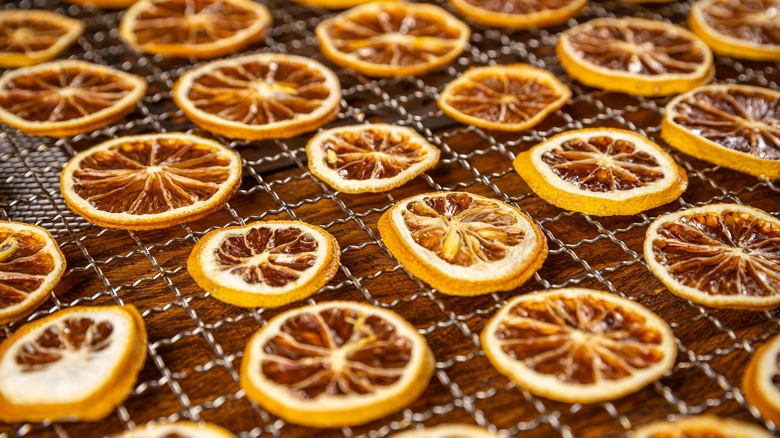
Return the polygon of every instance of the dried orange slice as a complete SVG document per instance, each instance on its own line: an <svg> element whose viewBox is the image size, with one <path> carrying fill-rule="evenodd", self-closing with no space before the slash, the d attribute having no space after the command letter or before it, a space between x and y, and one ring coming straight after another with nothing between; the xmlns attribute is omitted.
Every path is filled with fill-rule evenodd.
<svg viewBox="0 0 780 438"><path fill-rule="evenodd" d="M621 215L632 215L670 202L678 198L687 188L687 175L663 149L645 137L626 130L606 128L596 128L571 131L557 135L525 152L520 153L513 163L516 170L536 194L546 201L561 208L598 216Z"/></svg>
<svg viewBox="0 0 780 438"><path fill-rule="evenodd" d="M109 415L128 395L146 358L146 333L143 319L133 306L102 306L98 307L71 307L22 326L0 345L0 420L5 422L75 420L96 421Z"/></svg>
<svg viewBox="0 0 780 438"><path fill-rule="evenodd" d="M461 54L469 40L471 32L468 26L443 9L435 5L403 2L376 2L355 7L318 24L315 31L322 53L333 63L369 76L390 77L420 75L447 65Z"/></svg>
<svg viewBox="0 0 780 438"><path fill-rule="evenodd" d="M64 137L92 131L104 127L130 113L145 94L147 86L142 78L104 66L81 61L66 60L48 63L7 71L0 79L0 121L31 135Z"/></svg>
<svg viewBox="0 0 780 438"><path fill-rule="evenodd" d="M99 8L115 9L126 8L130 6L138 0L64 0L70 3L75 4L89 6Z"/></svg>
<svg viewBox="0 0 780 438"><path fill-rule="evenodd" d="M710 81L714 76L713 57L709 48L693 34L677 26L663 22L637 18L604 18L593 20L570 29L562 34L557 44L556 51L562 66L571 76L586 85L606 90L644 96L660 96L685 92Z"/></svg>
<svg viewBox="0 0 780 438"><path fill-rule="evenodd" d="M37 226L14 222L0 221L0 325L16 321L29 314L43 302L60 281L66 267L66 261L57 243L46 229Z"/></svg>
<svg viewBox="0 0 780 438"><path fill-rule="evenodd" d="M288 138L314 130L335 118L338 113L341 96L340 82L333 72L318 62L304 57L268 53L250 55L207 63L184 74L174 86L174 101L193 122L207 130L231 138L251 139Z"/></svg>
<svg viewBox="0 0 780 438"><path fill-rule="evenodd" d="M135 230L158 229L199 219L222 207L239 188L241 173L241 159L237 153L216 142L192 135L172 133L122 137L104 142L78 154L67 163L61 174L61 191L68 206L88 221L104 227Z"/></svg>
<svg viewBox="0 0 780 438"><path fill-rule="evenodd" d="M135 51L174 57L212 58L235 53L262 39L272 21L268 7L250 0L141 0L128 9L122 17L119 28L120 37Z"/></svg>
<svg viewBox="0 0 780 438"><path fill-rule="evenodd" d="M321 428L359 425L378 419L404 408L423 393L434 371L434 357L425 340L415 328L394 312L355 302L333 301L298 308L280 314L255 333L247 345L242 361L240 382L248 397L272 413L291 423Z"/></svg>
<svg viewBox="0 0 780 438"><path fill-rule="evenodd" d="M778 14L779 2L775 0L700 0L693 4L688 21L691 29L718 54L732 57L755 60L780 61L780 14Z"/></svg>
<svg viewBox="0 0 780 438"><path fill-rule="evenodd" d="M433 427L428 427L421 430L412 430L397 434L391 436L394 438L498 438L498 435L490 432L483 428L477 426L465 424L444 424Z"/></svg>
<svg viewBox="0 0 780 438"><path fill-rule="evenodd" d="M635 392L662 377L675 363L677 349L672 331L662 319L641 305L615 295L589 289L569 288L538 292L513 298L487 323L481 335L482 345L488 358L500 372L531 393L554 400L571 403L592 403L612 400Z"/></svg>
<svg viewBox="0 0 780 438"><path fill-rule="evenodd" d="M760 210L751 207L733 204L716 204L679 211L659 217L648 228L644 248L644 257L651 270L670 291L678 296L706 306L724 308L771 309L780 306L780 220Z"/></svg>
<svg viewBox="0 0 780 438"><path fill-rule="evenodd" d="M780 424L780 336L775 336L755 352L749 363L742 380L742 390L748 402L758 408L762 415L776 424Z"/></svg>
<svg viewBox="0 0 780 438"><path fill-rule="evenodd" d="M688 93L676 97L667 104L662 124L662 138L672 146L685 153L717 165L747 173L762 179L780 179L780 110L780 93L767 88L739 85L712 85L698 88Z"/></svg>
<svg viewBox="0 0 780 438"><path fill-rule="evenodd" d="M547 242L540 229L526 214L511 206L496 200L465 192L440 192L414 196L400 201L380 217L378 225L384 243L396 259L410 272L441 292L450 295L471 296L514 289L531 277L542 265L547 256Z"/></svg>
<svg viewBox="0 0 780 438"><path fill-rule="evenodd" d="M32 65L51 60L57 57L79 38L83 34L84 26L81 22L61 15L43 10L9 10L0 12L0 68L12 68Z"/></svg>
<svg viewBox="0 0 780 438"><path fill-rule="evenodd" d="M397 1L395 0L294 0L296 3L319 8L332 9L345 9L354 7L359 5L376 1Z"/></svg>
<svg viewBox="0 0 780 438"><path fill-rule="evenodd" d="M565 105L571 97L570 89L549 72L526 64L482 67L469 69L461 76L447 85L440 95L437 103L444 113L461 122L487 129L503 131L520 131L531 128L542 121L546 116Z"/></svg>
<svg viewBox="0 0 780 438"><path fill-rule="evenodd" d="M187 421L177 421L179 422L168 424L153 424L149 425L122 433L113 438L234 438L237 436L222 427L209 423L198 423Z"/></svg>
<svg viewBox="0 0 780 438"><path fill-rule="evenodd" d="M198 284L219 300L242 307L277 307L309 297L332 279L339 267L340 251L337 240L320 227L297 221L268 221L218 229L209 232L195 245L187 262L187 269Z"/></svg>
<svg viewBox="0 0 780 438"><path fill-rule="evenodd" d="M722 418L710 415L691 416L679 421L657 421L637 429L630 437L635 438L752 438L768 438L773 436L765 430L756 425L739 421L729 418Z"/></svg>
<svg viewBox="0 0 780 438"><path fill-rule="evenodd" d="M441 151L414 130L409 128L385 124L372 124L341 127L320 132L309 141L306 148L309 170L336 190L347 193L382 192L401 186L437 164Z"/></svg>
<svg viewBox="0 0 780 438"><path fill-rule="evenodd" d="M578 15L588 2L588 0L514 0L507 1L498 0L449 0L450 4L459 12L466 17L483 25L516 29L537 28L563 24L569 19Z"/></svg>

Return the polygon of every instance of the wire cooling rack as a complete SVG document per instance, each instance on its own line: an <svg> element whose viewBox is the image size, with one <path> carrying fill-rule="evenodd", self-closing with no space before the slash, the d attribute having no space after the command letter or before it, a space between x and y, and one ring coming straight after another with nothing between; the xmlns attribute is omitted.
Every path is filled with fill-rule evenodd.
<svg viewBox="0 0 780 438"><path fill-rule="evenodd" d="M0 435L82 437L109 435L153 421L198 420L218 423L244 437L273 436L309 437L354 436L385 437L399 430L452 422L475 423L505 435L535 437L609 437L626 435L632 428L656 419L673 419L704 413L762 423L773 432L777 429L746 403L739 387L742 372L757 347L780 330L779 313L713 310L671 296L650 273L640 255L646 226L659 214L694 205L722 202L745 203L780 215L777 182L765 182L667 150L689 172L690 188L678 201L636 216L601 218L560 210L537 198L510 167L516 154L557 133L576 128L604 126L627 128L661 142L658 128L665 99L638 98L586 88L564 75L553 53L557 35L563 28L600 16L636 16L683 23L691 4L683 1L648 7L614 1L593 1L579 18L553 29L506 33L472 24L474 33L467 51L448 68L422 77L375 80L338 68L344 91L339 118L328 126L381 121L413 127L443 150L440 165L403 187L384 194L345 195L334 191L307 172L304 148L308 135L284 141L242 142L216 137L193 126L173 104L170 91L176 78L198 61L168 59L131 53L119 40L116 28L122 12L97 10L52 0L25 0L3 3L3 8L48 9L83 20L88 31L65 56L115 66L146 78L150 91L132 115L110 127L67 139L31 138L0 124L0 218L42 225L55 234L70 266L55 293L28 321L73 305L133 304L141 310L149 332L149 358L130 397L109 417L95 424L76 423L0 425ZM423 396L403 411L362 427L316 430L285 423L249 401L237 383L242 351L251 334L277 313L301 304L274 310L241 309L216 301L193 283L184 266L192 245L208 230L257 220L293 218L320 225L336 236L343 252L340 273L310 303L336 299L357 300L396 311L416 326L429 342L437 358L435 375ZM514 295L540 289L568 286L591 287L616 293L644 304L669 322L676 334L680 357L670 374L634 395L595 405L563 404L532 396L496 372L485 358L477 339L486 319ZM244 159L243 186L225 208L198 222L159 231L137 232L107 230L89 224L66 208L58 188L59 171L72 155L104 140L127 134L184 131L216 139L239 151ZM514 292L466 298L444 296L411 276L389 254L375 230L378 217L400 198L435 190L465 190L501 199L526 211L543 227L550 246L549 258L534 279ZM496 134L456 123L439 112L434 102L444 85L470 66L526 62L552 71L573 89L573 100L534 129L518 134ZM301 54L325 62L316 49L314 26L333 13L277 0L268 0L276 26L249 51ZM716 58L718 82L753 84L778 89L778 65ZM0 329L0 340L8 336L19 324Z"/></svg>

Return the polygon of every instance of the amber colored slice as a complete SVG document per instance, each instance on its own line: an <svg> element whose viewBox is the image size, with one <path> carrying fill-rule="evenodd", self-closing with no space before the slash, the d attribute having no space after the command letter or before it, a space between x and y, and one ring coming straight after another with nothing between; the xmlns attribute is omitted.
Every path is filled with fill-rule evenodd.
<svg viewBox="0 0 780 438"><path fill-rule="evenodd" d="M0 67L7 68L12 68L32 65L51 60L58 56L78 39L83 34L84 26L81 22L58 14L42 10L8 10L0 12Z"/></svg>
<svg viewBox="0 0 780 438"><path fill-rule="evenodd" d="M754 352L742 377L742 391L748 403L758 408L763 417L777 424L780 423L780 336L774 336Z"/></svg>
<svg viewBox="0 0 780 438"><path fill-rule="evenodd" d="M499 436L481 427L469 424L441 424L434 426L416 430L408 430L401 433L391 435L392 438L498 438Z"/></svg>
<svg viewBox="0 0 780 438"><path fill-rule="evenodd" d="M711 47L713 51L721 55L761 61L780 61L780 15L778 11L780 4L777 0L699 0L692 6L688 21L691 29Z"/></svg>
<svg viewBox="0 0 780 438"><path fill-rule="evenodd" d="M632 434L632 438L769 438L774 436L764 429L754 424L739 421L729 418L722 418L710 415L690 416L682 420L674 421L656 421L639 428Z"/></svg>
<svg viewBox="0 0 780 438"><path fill-rule="evenodd" d="M551 26L562 24L579 13L587 4L589 0L448 0L464 16L478 23L488 26L493 26L517 29L536 28Z"/></svg>
<svg viewBox="0 0 780 438"><path fill-rule="evenodd" d="M151 424L124 432L118 435L113 438L234 438L237 436L226 429L217 425L210 423L197 423L189 421L176 421L178 422L167 424Z"/></svg>
<svg viewBox="0 0 780 438"><path fill-rule="evenodd" d="M64 0L73 4L82 5L95 8L114 9L127 8L139 0Z"/></svg>

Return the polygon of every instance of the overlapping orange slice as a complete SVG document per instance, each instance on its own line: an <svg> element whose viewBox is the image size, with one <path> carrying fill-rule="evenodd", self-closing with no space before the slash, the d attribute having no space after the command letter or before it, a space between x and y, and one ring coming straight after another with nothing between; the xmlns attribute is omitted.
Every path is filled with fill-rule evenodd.
<svg viewBox="0 0 780 438"><path fill-rule="evenodd" d="M262 39L272 20L268 8L260 3L249 0L141 0L128 9L123 16L119 28L120 37L135 51L177 57L212 58L235 53Z"/></svg>
<svg viewBox="0 0 780 438"><path fill-rule="evenodd" d="M381 216L378 225L384 243L396 259L410 272L441 292L450 295L471 296L514 289L529 279L542 265L547 256L547 241L539 227L525 214L511 206L496 200L465 192L440 192L414 196L398 202Z"/></svg>
<svg viewBox="0 0 780 438"><path fill-rule="evenodd" d="M171 133L122 137L104 142L78 154L67 163L60 176L61 191L68 206L88 221L104 227L135 230L158 229L199 219L222 207L239 188L241 173L241 158L236 152L214 141L188 134Z"/></svg>
<svg viewBox="0 0 780 438"><path fill-rule="evenodd" d="M114 438L234 438L237 436L222 427L209 423L198 423L187 421L179 421L171 424L152 424L125 432L115 436Z"/></svg>
<svg viewBox="0 0 780 438"><path fill-rule="evenodd" d="M644 248L644 257L653 274L674 294L705 306L724 308L771 309L780 306L780 220L760 210L751 207L734 204L714 204L680 211L659 217L648 228Z"/></svg>
<svg viewBox="0 0 780 438"><path fill-rule="evenodd" d="M665 22L636 18L603 18L590 21L572 28L562 34L557 44L556 51L562 66L571 76L586 85L606 90L644 96L660 96L685 92L710 81L714 77L713 57L709 48L693 34L677 26Z"/></svg>
<svg viewBox="0 0 780 438"><path fill-rule="evenodd" d="M22 326L0 344L0 421L12 423L67 420L96 421L106 417L124 400L135 383L146 358L146 332L143 319L133 306L101 306L97 307L71 307Z"/></svg>
<svg viewBox="0 0 780 438"><path fill-rule="evenodd" d="M412 430L393 435L392 438L498 438L498 435L494 434L483 428L474 425L464 424L444 424L431 427L427 427L420 430Z"/></svg>
<svg viewBox="0 0 780 438"><path fill-rule="evenodd" d="M778 14L780 3L776 0L699 0L692 5L688 21L690 28L719 55L762 61L780 61L780 14Z"/></svg>
<svg viewBox="0 0 780 438"><path fill-rule="evenodd" d="M12 68L32 65L51 60L57 57L79 38L83 34L84 26L80 21L54 13L43 10L8 10L0 12L0 68Z"/></svg>
<svg viewBox="0 0 780 438"><path fill-rule="evenodd" d="M742 390L748 402L758 408L762 415L776 424L780 424L780 336L775 336L769 340L754 353L742 377Z"/></svg>
<svg viewBox="0 0 780 438"><path fill-rule="evenodd" d="M663 319L639 304L612 294L588 289L571 288L538 292L513 298L487 323L481 335L481 342L487 357L500 372L529 392L554 400L571 403L593 403L611 400L633 393L662 377L675 363L677 349L672 331Z"/></svg>
<svg viewBox="0 0 780 438"><path fill-rule="evenodd" d="M637 429L630 437L635 438L718 438L768 438L772 436L769 432L756 425L728 418L722 418L711 415L691 416L679 421L657 421Z"/></svg>
<svg viewBox="0 0 780 438"><path fill-rule="evenodd" d="M322 428L361 425L380 418L404 408L421 395L426 388L434 370L434 357L425 340L415 328L394 312L380 308L354 302L334 301L292 309L277 316L253 335L246 347L241 366L241 385L248 397L272 413L291 423Z"/></svg>
<svg viewBox="0 0 780 438"><path fill-rule="evenodd" d="M464 16L478 23L488 26L493 26L517 29L536 28L558 25L564 23L569 19L578 15L588 2L587 0L450 0L450 4Z"/></svg>

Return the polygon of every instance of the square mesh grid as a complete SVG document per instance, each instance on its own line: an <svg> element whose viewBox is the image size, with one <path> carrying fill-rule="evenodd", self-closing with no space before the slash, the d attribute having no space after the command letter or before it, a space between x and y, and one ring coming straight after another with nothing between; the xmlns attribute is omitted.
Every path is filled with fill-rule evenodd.
<svg viewBox="0 0 780 438"><path fill-rule="evenodd" d="M592 1L581 16L558 28L505 33L471 24L474 31L468 50L448 68L419 78L370 79L348 70L336 69L344 89L340 116L328 126L380 121L413 127L442 149L441 164L407 185L384 194L345 195L334 191L308 173L304 148L308 135L284 141L241 142L217 137L192 125L172 102L170 91L175 80L196 61L167 59L130 53L118 38L116 26L123 12L106 12L53 0L25 0L5 3L3 8L44 8L84 20L88 31L65 56L115 66L146 78L150 90L135 112L119 124L68 139L30 138L0 124L0 218L44 225L56 236L70 266L51 299L27 319L32 320L69 306L131 303L141 310L149 332L149 357L135 389L115 413L98 423L0 425L0 436L104 436L153 421L202 420L223 424L243 437L274 436L308 437L343 436L383 437L410 427L456 422L475 423L509 436L614 437L652 420L707 413L764 423L759 412L747 405L739 388L741 373L755 348L780 330L778 312L725 311L705 308L672 296L652 276L640 255L646 226L658 215L683 207L720 202L745 203L780 216L777 185L717 167L667 149L688 172L691 188L676 202L633 217L601 218L560 210L539 199L510 167L515 155L554 134L576 128L607 126L631 129L662 143L658 128L666 98L647 99L594 90L572 81L559 67L553 48L560 30L595 17L627 15L683 23L691 3L683 1L649 7L611 1ZM239 387L237 371L247 339L270 318L296 304L273 310L242 309L220 303L195 285L184 266L192 245L209 230L256 220L293 218L320 225L340 240L343 264L337 276L308 303L339 299L355 300L394 310L415 325L427 339L437 357L436 374L423 396L405 410L362 427L315 430L288 424L250 402ZM478 336L486 320L512 296L538 289L568 286L592 287L619 294L647 306L669 322L676 334L680 357L671 373L638 393L612 402L589 405L570 405L537 398L493 370L480 348ZM245 162L242 188L224 209L198 222L160 231L132 232L101 229L84 221L65 206L58 185L58 173L70 156L102 141L129 134L183 131L215 139L239 151ZM551 246L548 260L533 280L515 291L472 298L449 297L438 293L406 272L384 247L375 227L379 216L399 199L435 190L464 190L501 199L529 213L543 227ZM574 90L573 100L534 129L517 134L497 134L458 124L443 115L434 102L444 85L470 66L525 62L551 70ZM277 0L267 0L276 25L262 42L249 51L290 53L312 57L328 64L317 51L313 28L332 13ZM718 82L753 84L778 89L778 65L716 58ZM19 325L11 324L0 329L0 341Z"/></svg>

